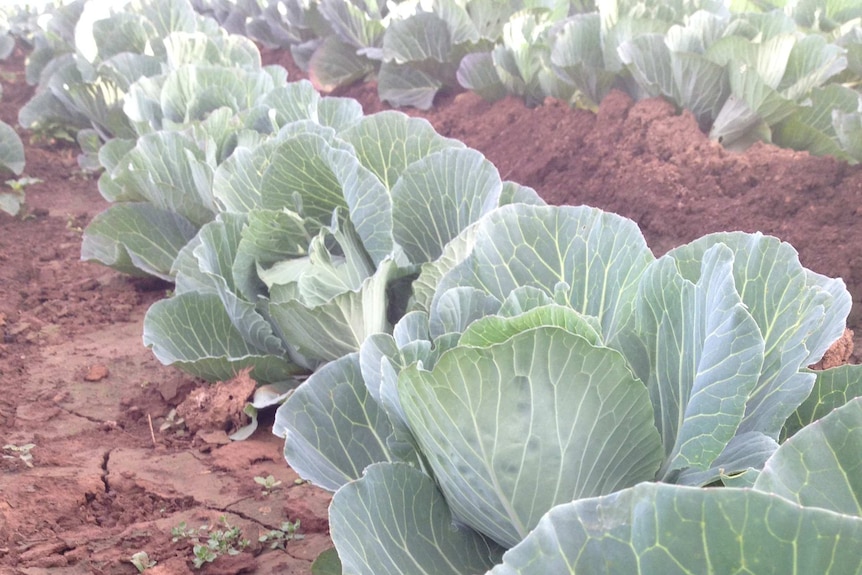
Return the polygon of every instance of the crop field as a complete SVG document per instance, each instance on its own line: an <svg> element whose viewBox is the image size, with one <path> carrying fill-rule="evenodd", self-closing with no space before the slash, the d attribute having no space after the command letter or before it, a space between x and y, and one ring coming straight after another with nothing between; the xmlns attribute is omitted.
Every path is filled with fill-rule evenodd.
<svg viewBox="0 0 862 575"><path fill-rule="evenodd" d="M386 4L363 0L77 0L0 9L0 575L169 574L400 574L501 575L862 573L862 365L862 185L862 5L855 2L413 0Z"/></svg>

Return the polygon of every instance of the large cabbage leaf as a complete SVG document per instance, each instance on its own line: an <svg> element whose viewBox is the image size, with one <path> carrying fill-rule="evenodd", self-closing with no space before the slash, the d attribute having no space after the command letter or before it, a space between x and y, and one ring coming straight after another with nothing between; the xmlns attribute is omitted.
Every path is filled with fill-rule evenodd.
<svg viewBox="0 0 862 575"><path fill-rule="evenodd" d="M411 427L456 518L504 545L512 546L525 537L546 510L565 501L609 493L654 477L661 460L660 442L644 385L633 377L619 352L591 344L583 338L559 328L546 327L523 331L503 342L486 348L458 347L442 355L430 373L412 365L400 373L398 393Z"/></svg>
<svg viewBox="0 0 862 575"><path fill-rule="evenodd" d="M660 477L670 480L676 471L689 468L701 470L709 469L734 436L743 418L747 399L754 390L763 365L764 342L757 324L745 308L733 282L732 269L734 260L732 251L721 243L704 252L697 284L687 281L677 269L672 255L662 258L649 268L642 278L638 303L638 335L644 342L650 358L650 371L644 378L655 409L657 426L661 433L666 458Z"/></svg>
<svg viewBox="0 0 862 575"><path fill-rule="evenodd" d="M782 573L795 570L820 573L853 573L862 568L862 557L851 543L862 539L862 485L858 480L862 456L860 431L862 427L862 398L857 398L791 438L768 460L752 489L725 488L701 489L646 483L603 497L572 502L552 509L530 535L504 555L502 564L489 572L498 575L589 572L655 574L673 572L732 572L744 568L753 574Z"/></svg>
<svg viewBox="0 0 862 575"><path fill-rule="evenodd" d="M407 464L381 464L369 465L363 478L344 487L334 496L330 517L333 540L336 544L345 572L366 575L415 573L458 575L483 572L499 560L503 549L465 526L455 523L445 499L431 478ZM370 538L381 543L370 549L365 544Z"/></svg>
<svg viewBox="0 0 862 575"><path fill-rule="evenodd" d="M23 145L20 138L12 127L7 124L0 122L0 171L7 172L11 172L12 174L19 175L23 172L25 161Z"/></svg>

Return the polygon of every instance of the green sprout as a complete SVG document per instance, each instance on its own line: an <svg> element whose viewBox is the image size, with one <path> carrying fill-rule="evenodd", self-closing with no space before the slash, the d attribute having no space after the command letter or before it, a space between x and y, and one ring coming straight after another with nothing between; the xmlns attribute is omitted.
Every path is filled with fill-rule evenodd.
<svg viewBox="0 0 862 575"><path fill-rule="evenodd" d="M137 568L140 573L142 573L146 570L155 566L158 563L154 560L151 560L148 555L146 551L141 551L132 555L129 561Z"/></svg>
<svg viewBox="0 0 862 575"><path fill-rule="evenodd" d="M273 475L268 475L267 477L263 477L259 476L254 477L254 481L258 484L262 486L262 495L267 496L271 494L271 492L282 484L281 480L276 480Z"/></svg>
<svg viewBox="0 0 862 575"><path fill-rule="evenodd" d="M288 521L283 522L280 529L274 529L259 537L259 542L264 543L269 543L270 549L280 549L284 550L288 541L295 540L300 540L305 537L298 533L300 526L300 519L292 523Z"/></svg>
<svg viewBox="0 0 862 575"><path fill-rule="evenodd" d="M43 182L43 180L38 178L32 177L20 177L22 178L6 180L5 183L6 185L16 192L22 192L26 187L31 185L36 184Z"/></svg>
<svg viewBox="0 0 862 575"><path fill-rule="evenodd" d="M20 177L22 178L6 180L5 183L7 187L11 188L12 192L0 192L0 209L8 213L13 216L17 216L21 207L25 201L25 194L24 189L30 185L42 182L43 180L37 178L27 177Z"/></svg>
<svg viewBox="0 0 862 575"><path fill-rule="evenodd" d="M160 425L159 430L162 433L166 433L173 429L177 436L182 436L186 434L184 418L183 418L178 415L176 409L171 409L165 417L164 422Z"/></svg>
<svg viewBox="0 0 862 575"><path fill-rule="evenodd" d="M243 538L239 527L229 525L226 516L219 517L219 523L223 525L224 529L217 529L211 525L203 525L197 529L189 528L186 523L182 522L171 530L172 541L176 542L182 539L190 539L194 541L192 562L196 569L200 569L204 564L214 562L220 555L237 555L250 544L249 540ZM206 542L202 541L203 536L207 537Z"/></svg>

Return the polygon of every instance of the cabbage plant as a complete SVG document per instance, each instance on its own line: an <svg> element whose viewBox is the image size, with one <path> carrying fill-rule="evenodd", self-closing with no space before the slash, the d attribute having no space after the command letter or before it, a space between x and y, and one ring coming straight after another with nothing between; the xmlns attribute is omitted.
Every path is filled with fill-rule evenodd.
<svg viewBox="0 0 862 575"><path fill-rule="evenodd" d="M422 267L407 314L387 333L370 335L357 351L327 364L306 380L278 411L275 431L285 436L285 459L303 477L335 493L330 512L332 537L346 573L604 573L731 572L744 566L752 573L783 573L775 554L780 548L815 572L849 573L860 567L858 552L843 542L862 538L858 485L851 470L861 465L860 430L862 380L858 367L815 373L807 370L842 333L851 302L843 283L804 269L791 246L761 234L713 233L655 259L634 222L593 208L514 205L494 209L449 242L437 258ZM810 421L847 402L818 423Z"/></svg>
<svg viewBox="0 0 862 575"><path fill-rule="evenodd" d="M175 244L157 252L154 247L166 237L140 234L125 246L132 262L139 267L164 255L176 284L175 297L152 305L144 322L144 340L160 360L209 379L224 379L241 368L252 367L259 381L280 381L315 370L322 365L358 350L363 341L374 333L388 333L406 309L420 265L439 257L447 243L493 208L515 201L541 202L533 190L502 181L496 169L481 154L435 132L428 122L391 111L364 117L356 101L322 98L306 82L286 85L270 111L280 128L268 137L235 147L202 189L210 189L215 217L188 238L179 233ZM159 153L146 156L160 163ZM161 198L168 197L161 185Z"/></svg>

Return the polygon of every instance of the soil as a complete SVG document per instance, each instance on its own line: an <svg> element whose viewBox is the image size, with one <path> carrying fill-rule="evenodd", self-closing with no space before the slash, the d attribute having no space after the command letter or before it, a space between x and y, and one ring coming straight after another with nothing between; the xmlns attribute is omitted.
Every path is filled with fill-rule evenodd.
<svg viewBox="0 0 862 575"><path fill-rule="evenodd" d="M137 574L129 558L141 550L158 563L149 573L192 573L192 540L173 541L172 530L178 526L223 528L221 516L252 542L238 556L222 556L201 568L200 573L309 573L312 559L329 545L327 519L328 494L302 482L283 462L281 441L269 433L267 420L248 441L230 442L226 435L238 424L236 390L249 389L245 383L211 386L158 363L141 343L142 321L148 307L172 287L162 281L130 278L79 259L82 228L109 204L100 197L95 178L78 170L73 143L31 140L29 133L20 131L26 147L26 175L43 181L26 188L27 204L23 218L0 213L0 429L3 446L33 446L28 453L4 447L0 465L0 574ZM531 186L553 204L590 204L636 219L656 255L708 232L726 230L762 231L790 242L799 250L803 264L822 274L844 277L857 304L849 325L862 335L862 234L853 232L862 215L862 167L759 144L745 153L730 153L708 140L689 113L679 113L661 99L635 103L620 93L611 94L596 113L572 109L554 100L532 110L513 98L491 104L468 92L442 96L432 112L405 111L426 118L441 132L483 152L507 179ZM24 55L20 50L0 67L3 90L0 119L16 127L18 111L34 92L23 80ZM257 539L286 521L300 520L302 538L274 551ZM373 82L346 89L339 94L359 98L368 113L388 107L379 102ZM265 62L285 64L294 80L303 77L285 52L264 51ZM267 491L254 480L271 475L281 484ZM844 361L853 341L842 341ZM186 417L193 430L176 423Z"/></svg>

